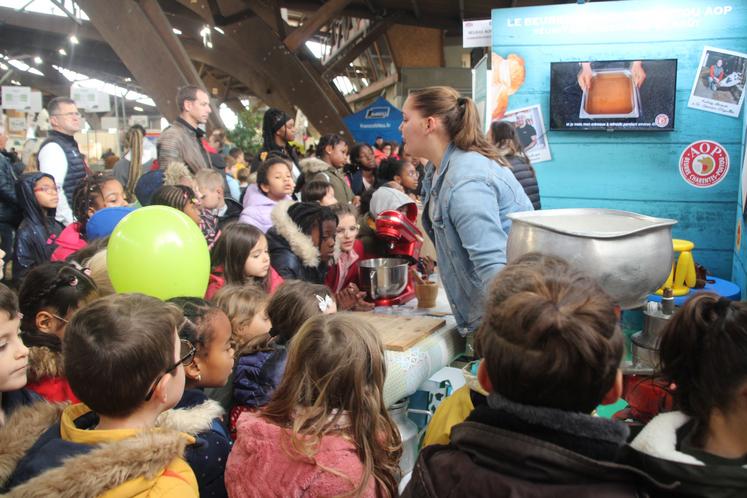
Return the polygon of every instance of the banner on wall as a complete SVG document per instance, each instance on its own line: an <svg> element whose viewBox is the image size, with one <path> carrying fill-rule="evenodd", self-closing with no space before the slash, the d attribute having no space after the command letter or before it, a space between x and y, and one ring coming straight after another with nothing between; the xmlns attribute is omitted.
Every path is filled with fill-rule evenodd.
<svg viewBox="0 0 747 498"><path fill-rule="evenodd" d="M29 108L31 101L31 88L27 86L2 86L1 90L2 106L3 109L25 110Z"/></svg>
<svg viewBox="0 0 747 498"><path fill-rule="evenodd" d="M519 140L524 148L525 152L532 163L537 163L550 160L552 159L546 133L541 108L539 104L511 111L506 113L502 120L510 122L514 124Z"/></svg>
<svg viewBox="0 0 747 498"><path fill-rule="evenodd" d="M744 97L745 71L747 67L747 54L724 49L705 46L695 76L688 103L688 107L733 117L739 116Z"/></svg>
<svg viewBox="0 0 747 498"><path fill-rule="evenodd" d="M463 48L471 48L490 47L492 40L492 19L483 20L463 21Z"/></svg>
<svg viewBox="0 0 747 498"><path fill-rule="evenodd" d="M692 143L685 148L681 154L679 166L681 176L688 183L697 188L709 188L718 184L727 176L729 169L729 154L719 143L709 140L701 140Z"/></svg>

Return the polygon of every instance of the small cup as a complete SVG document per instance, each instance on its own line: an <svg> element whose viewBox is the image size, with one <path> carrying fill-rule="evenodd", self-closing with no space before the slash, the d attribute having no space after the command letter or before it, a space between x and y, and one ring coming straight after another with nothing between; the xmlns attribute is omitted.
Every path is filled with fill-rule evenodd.
<svg viewBox="0 0 747 498"><path fill-rule="evenodd" d="M428 281L415 284L415 291L418 302L418 308L433 308L436 304L439 286L436 282Z"/></svg>

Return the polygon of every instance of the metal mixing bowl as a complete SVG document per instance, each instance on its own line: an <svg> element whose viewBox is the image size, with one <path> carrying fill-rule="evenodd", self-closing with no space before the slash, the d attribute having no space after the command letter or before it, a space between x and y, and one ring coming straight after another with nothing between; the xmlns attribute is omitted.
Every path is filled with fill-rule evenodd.
<svg viewBox="0 0 747 498"><path fill-rule="evenodd" d="M666 280L672 268L673 255L672 228L677 220L656 218L625 211L585 208L581 209L561 209L514 213L507 215L512 221L507 250L507 257L510 262L529 252L535 252L560 256L596 279L605 291L624 309L632 309L643 305L648 295L657 290Z"/></svg>
<svg viewBox="0 0 747 498"><path fill-rule="evenodd" d="M371 299L390 298L400 295L404 290L408 282L408 273L409 265L407 260L399 258L377 258L360 261L360 289L367 291Z"/></svg>

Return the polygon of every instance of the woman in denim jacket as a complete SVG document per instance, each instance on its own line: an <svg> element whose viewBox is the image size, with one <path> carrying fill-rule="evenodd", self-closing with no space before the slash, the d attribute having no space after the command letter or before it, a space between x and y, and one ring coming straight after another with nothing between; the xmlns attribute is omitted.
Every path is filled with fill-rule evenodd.
<svg viewBox="0 0 747 498"><path fill-rule="evenodd" d="M508 213L533 210L532 204L509 168L503 166L498 151L485 137L481 131L477 108L472 99L460 97L457 91L449 87L429 87L411 93L404 104L401 131L409 153L417 157L426 157L430 162L423 181L423 225L435 244L442 282L460 330L464 334L474 331L480 323L483 312L483 298L493 278L506 265L506 244L512 221L507 218Z"/></svg>

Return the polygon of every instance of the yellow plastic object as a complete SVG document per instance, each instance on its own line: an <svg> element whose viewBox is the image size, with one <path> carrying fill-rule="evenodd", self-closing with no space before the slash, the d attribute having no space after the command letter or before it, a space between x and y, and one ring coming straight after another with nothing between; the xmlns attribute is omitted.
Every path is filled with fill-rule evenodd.
<svg viewBox="0 0 747 498"><path fill-rule="evenodd" d="M664 288L671 287L673 290L673 295L677 297L687 295L691 289L696 285L696 273L694 261L691 251L694 249L694 243L683 239L673 239L673 250L680 254L673 266L669 276L662 287L655 293L662 296Z"/></svg>

